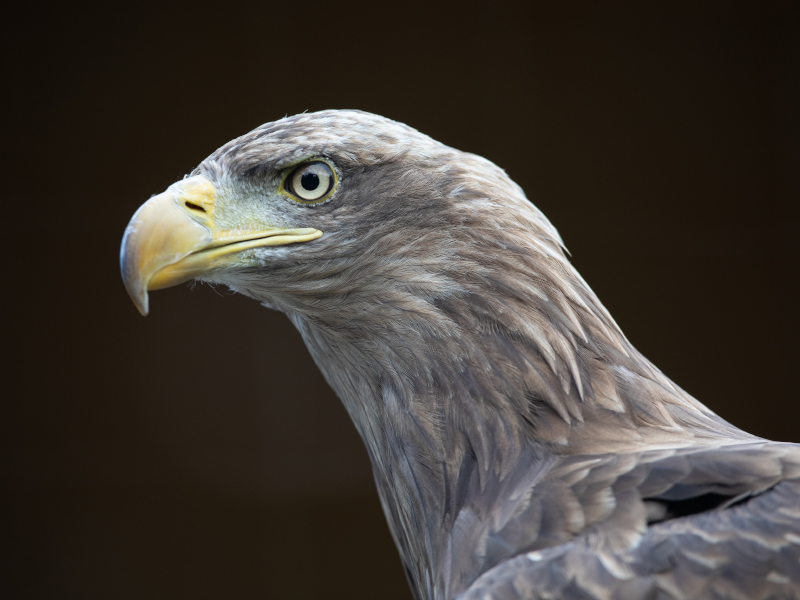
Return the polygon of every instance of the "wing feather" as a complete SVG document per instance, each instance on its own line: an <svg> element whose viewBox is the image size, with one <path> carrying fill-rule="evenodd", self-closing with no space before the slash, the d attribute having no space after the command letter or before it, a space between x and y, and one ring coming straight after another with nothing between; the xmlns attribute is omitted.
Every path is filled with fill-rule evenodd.
<svg viewBox="0 0 800 600"><path fill-rule="evenodd" d="M709 598L755 600L800 599L800 445L767 442L707 448L690 448L625 455L567 457L535 486L528 509L517 516L516 530L538 533L525 549L488 570L459 598L466 600L489 598L497 600L580 599L593 600L694 599ZM645 502L672 504L710 496L718 503L709 509L648 524ZM526 528L528 516L536 520L539 527Z"/></svg>

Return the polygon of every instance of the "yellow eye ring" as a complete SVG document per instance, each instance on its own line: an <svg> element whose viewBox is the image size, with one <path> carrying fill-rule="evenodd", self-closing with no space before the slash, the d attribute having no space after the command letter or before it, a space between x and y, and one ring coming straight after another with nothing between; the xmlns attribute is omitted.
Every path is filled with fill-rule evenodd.
<svg viewBox="0 0 800 600"><path fill-rule="evenodd" d="M335 187L336 177L332 169L327 163L320 161L314 161L300 165L294 169L284 181L284 189L300 202L309 203L317 203L327 198Z"/></svg>

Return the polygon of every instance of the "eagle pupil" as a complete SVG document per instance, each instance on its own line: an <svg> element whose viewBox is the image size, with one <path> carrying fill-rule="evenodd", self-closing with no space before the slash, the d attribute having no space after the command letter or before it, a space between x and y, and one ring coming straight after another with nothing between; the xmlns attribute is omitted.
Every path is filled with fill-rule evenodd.
<svg viewBox="0 0 800 600"><path fill-rule="evenodd" d="M301 180L301 184L304 189L308 191L312 191L318 188L320 183L319 176L313 173L307 173L302 176Z"/></svg>

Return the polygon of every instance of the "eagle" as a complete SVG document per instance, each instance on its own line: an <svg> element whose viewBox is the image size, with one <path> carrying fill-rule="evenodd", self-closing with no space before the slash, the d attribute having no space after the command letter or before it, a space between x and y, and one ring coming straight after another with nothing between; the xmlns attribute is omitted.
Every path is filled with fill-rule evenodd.
<svg viewBox="0 0 800 600"><path fill-rule="evenodd" d="M413 594L418 600L627 599L800 599L800 445L768 441L734 427L672 382L631 345L601 302L570 263L557 230L504 171L486 159L444 145L402 123L357 110L328 110L289 117L264 125L222 146L183 179L144 203L132 217L123 237L120 260L124 284L142 315L148 314L148 292L193 280L222 284L289 316L325 378L345 406L369 454L379 497Z"/></svg>

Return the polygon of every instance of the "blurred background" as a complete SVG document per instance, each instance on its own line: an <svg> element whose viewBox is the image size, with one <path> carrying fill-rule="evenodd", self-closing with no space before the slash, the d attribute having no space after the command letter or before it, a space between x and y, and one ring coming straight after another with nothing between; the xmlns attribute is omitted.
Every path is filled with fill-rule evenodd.
<svg viewBox="0 0 800 600"><path fill-rule="evenodd" d="M0 595L4 598L91 599L411 598L375 493L366 453L342 406L325 384L288 319L222 289L182 286L151 295L151 316L142 319L126 295L118 271L118 248L125 225L139 204L180 178L217 147L265 122L307 110L356 107L402 121L449 145L485 156L505 168L560 230L578 268L635 345L670 377L732 423L771 439L800 442L798 278L800 274L800 25L797 2L529 2L519 6L488 3L412 6L405 3L195 3L183 5L34 3L3 18L3 335L6 351L0 412L0 547Z"/></svg>

